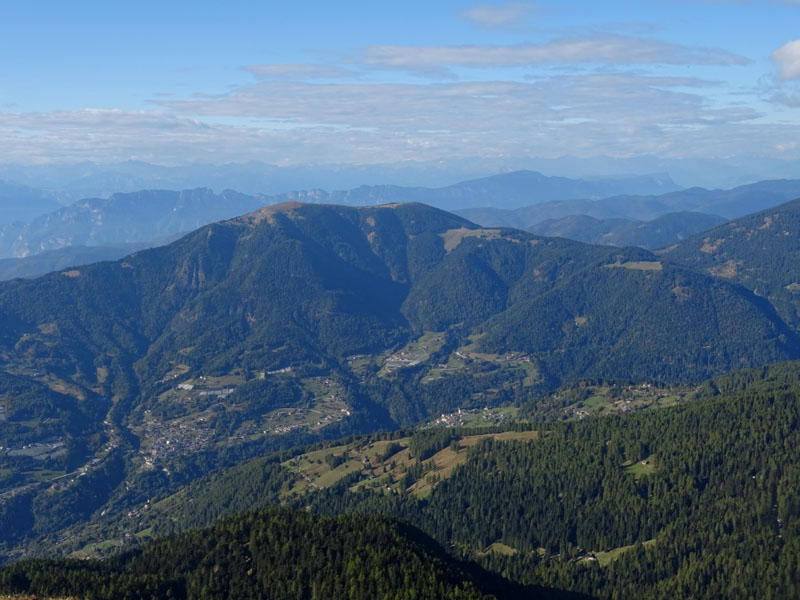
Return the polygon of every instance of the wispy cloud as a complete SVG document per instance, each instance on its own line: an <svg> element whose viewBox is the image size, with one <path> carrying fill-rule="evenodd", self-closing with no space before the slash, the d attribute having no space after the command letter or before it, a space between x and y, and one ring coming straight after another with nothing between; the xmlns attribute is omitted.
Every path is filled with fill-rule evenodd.
<svg viewBox="0 0 800 600"><path fill-rule="evenodd" d="M779 70L779 75L782 80L793 80L800 79L800 40L795 40L787 43L773 53L772 57Z"/></svg>
<svg viewBox="0 0 800 600"><path fill-rule="evenodd" d="M722 49L708 48L694 48L650 39L609 35L581 38L563 38L540 44L437 46L426 47L412 46L370 46L364 50L363 63L374 68L401 69L411 71L422 71L452 67L481 68L586 63L622 65L642 64L699 65L741 65L750 62L746 58Z"/></svg>
<svg viewBox="0 0 800 600"><path fill-rule="evenodd" d="M528 19L537 7L534 3L526 2L509 2L498 5L486 4L479 4L464 12L463 16L473 24L478 27L486 29L501 29L517 27Z"/></svg>
<svg viewBox="0 0 800 600"><path fill-rule="evenodd" d="M355 72L335 66L312 64L282 64L274 63L244 67L244 69L258 79L280 79L297 80L320 79L336 79L355 76Z"/></svg>
<svg viewBox="0 0 800 600"><path fill-rule="evenodd" d="M772 95L769 99L773 102L787 106L793 108L800 108L800 94L794 95L785 91L778 91Z"/></svg>
<svg viewBox="0 0 800 600"><path fill-rule="evenodd" d="M743 106L711 107L699 91L715 84L685 77L659 77L628 73L562 75L522 82L496 81L466 81L429 84L322 83L268 80L239 88L226 95L161 102L161 109L148 111L89 110L52 113L0 113L0 162L34 162L60 160L123 160L131 158L166 164L196 161L223 162L250 159L282 164L313 163L384 163L409 160L432 161L466 158L589 156L603 155L621 157L650 154L668 157L710 157L749 153L754 149L789 148L800 136L800 127L759 124L759 112Z"/></svg>
<svg viewBox="0 0 800 600"><path fill-rule="evenodd" d="M709 107L702 95L685 90L713 84L685 77L648 77L630 73L606 74L559 76L529 82L481 81L433 84L327 84L268 82L242 88L227 97L214 100L165 103L165 107L211 121L223 115L278 124L275 131L261 130L264 136L291 131L297 133L296 142L313 139L317 151L323 152L336 139L335 157L341 157L343 151L363 162L402 160L438 160L445 157L494 156L556 156L565 154L626 156L642 154L714 156L752 150L750 136L778 135L783 142L798 131L794 128L771 128L752 124L762 115L744 106ZM734 130L743 136L738 142Z"/></svg>

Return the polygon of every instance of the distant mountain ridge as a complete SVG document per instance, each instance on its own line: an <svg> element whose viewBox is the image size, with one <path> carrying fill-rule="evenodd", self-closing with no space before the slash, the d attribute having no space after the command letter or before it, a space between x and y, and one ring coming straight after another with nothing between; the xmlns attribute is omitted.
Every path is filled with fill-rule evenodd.
<svg viewBox="0 0 800 600"><path fill-rule="evenodd" d="M544 176L536 172L520 171L471 181L442 188L411 188L395 186L363 186L349 191L327 192L320 190L299 191L278 196L256 195L252 196L228 190L216 195L208 187L178 192L162 190L149 190L127 193L116 193L106 199L96 198L83 199L45 214L36 210L27 222L0 224L0 258L24 257L72 245L98 246L125 243L148 243L154 238L191 230L206 224L250 212L261 206L290 201L352 205L376 205L397 202L421 202L447 210L467 205L501 202L529 202L533 197L550 199L586 195L593 197L626 191L661 189L672 189L677 187L666 178L635 177L621 180L586 181Z"/></svg>
<svg viewBox="0 0 800 600"><path fill-rule="evenodd" d="M674 191L680 188L667 177L635 177L628 179L586 180L547 176L535 171L522 170L458 183L447 187L437 188L386 186L362 186L351 190L330 192L315 190L293 192L277 197L282 201L318 202L354 206L377 205L395 202L418 202L449 211L474 207L493 206L513 208L541 202L551 202L579 198L598 199L622 193L635 194L645 190L649 193L656 189Z"/></svg>
<svg viewBox="0 0 800 600"><path fill-rule="evenodd" d="M157 243L158 239L195 229L206 224L249 212L270 202L268 198L242 194L228 190L216 195L208 188L180 191L157 190L115 194L107 199L85 199L38 217L26 223L16 223L0 227L0 257L23 257L68 246L104 246L137 243Z"/></svg>
<svg viewBox="0 0 800 600"><path fill-rule="evenodd" d="M172 235L254 210L259 207L289 201L360 206L416 202L455 212L485 226L504 226L526 229L546 220L581 215L602 219L651 220L672 212L709 212L730 218L761 207L767 207L800 195L800 180L767 181L729 190L705 190L698 188L674 192L675 185L667 178L640 177L618 180L577 180L545 176L538 172L518 171L460 183L441 188L382 186L365 186L343 191L306 190L275 196L260 195L252 196L228 190L216 195L207 188L181 191L145 191L113 194L109 199L86 199L24 222L0 225L0 258L28 256L72 245L105 246L123 243L154 244L154 238ZM655 187L673 191L658 196L612 195L621 191L633 193ZM694 232L699 225L690 224L686 223L673 232L678 239ZM638 237L618 243L638 243L636 239L648 240L648 247L654 247L649 233ZM494 208L490 206L520 206L514 210Z"/></svg>
<svg viewBox="0 0 800 600"><path fill-rule="evenodd" d="M635 181L653 180L651 186L639 187L635 193L657 193L665 189L657 183L664 173L672 172L669 164L639 164L632 168L607 164L600 169L569 168L565 171L547 161L537 165L528 160L505 157L501 160L470 159L431 163L412 161L356 165L342 164L275 165L257 161L216 165L199 163L173 166L157 165L135 160L105 164L86 162L73 164L12 165L0 164L0 177L30 187L47 190L65 204L87 197L107 197L116 192L129 193L144 189L191 189L199 187L209 187L215 190L234 189L252 195L264 194L277 195L300 189L347 190L363 185L391 185L407 187L421 186L434 188L448 186L461 181L521 170L534 170L548 173L554 172L567 179ZM587 177L580 173L593 173Z"/></svg>
<svg viewBox="0 0 800 600"><path fill-rule="evenodd" d="M561 237L583 242L619 246L636 246L652 250L665 247L687 238L696 233L701 232L726 222L724 218L714 215L690 212L668 213L649 222L641 222L625 219L597 219L583 215L575 215L558 219L547 220L532 226L528 230L537 235Z"/></svg>
<svg viewBox="0 0 800 600"><path fill-rule="evenodd" d="M54 196L44 191L0 179L0 227L15 222L27 221L40 215L59 209L61 205Z"/></svg>
<svg viewBox="0 0 800 600"><path fill-rule="evenodd" d="M764 181L737 187L729 190L708 190L701 188L692 188L654 196L612 196L598 200L578 199L540 203L511 210L492 207L472 208L453 211L462 216L486 227L501 226L527 229L544 221L578 215L590 216L596 219L623 219L650 221L666 214L677 212L693 212L708 213L732 219L777 205L800 196L800 179Z"/></svg>

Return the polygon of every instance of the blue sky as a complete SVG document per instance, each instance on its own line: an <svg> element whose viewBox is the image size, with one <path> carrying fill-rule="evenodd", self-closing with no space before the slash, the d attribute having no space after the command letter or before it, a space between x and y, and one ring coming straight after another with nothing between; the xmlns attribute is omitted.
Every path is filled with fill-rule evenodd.
<svg viewBox="0 0 800 600"><path fill-rule="evenodd" d="M0 162L25 164L56 162L142 160L162 164L259 160L275 164L336 163L360 164L481 158L578 156L713 158L753 155L767 159L798 160L800 149L800 0L672 0L525 2L168 2L33 1L4 3L0 31Z"/></svg>

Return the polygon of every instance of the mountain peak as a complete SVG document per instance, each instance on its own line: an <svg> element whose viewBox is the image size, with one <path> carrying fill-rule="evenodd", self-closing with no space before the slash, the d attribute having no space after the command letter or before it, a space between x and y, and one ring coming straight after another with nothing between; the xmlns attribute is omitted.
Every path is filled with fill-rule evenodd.
<svg viewBox="0 0 800 600"><path fill-rule="evenodd" d="M296 210L301 207L308 204L296 201L289 201L263 207L231 220L234 222L253 226L265 221L273 225L275 215L280 214L286 215L290 219L296 218Z"/></svg>

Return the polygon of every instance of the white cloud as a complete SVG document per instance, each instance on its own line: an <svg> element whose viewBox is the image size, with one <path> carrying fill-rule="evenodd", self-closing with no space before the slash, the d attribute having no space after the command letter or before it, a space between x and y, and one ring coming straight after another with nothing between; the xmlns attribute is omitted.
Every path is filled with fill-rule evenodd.
<svg viewBox="0 0 800 600"><path fill-rule="evenodd" d="M35 163L68 160L126 160L132 157L148 160L175 154L174 159L181 160L179 155L194 143L203 144L213 133L213 127L207 123L177 115L165 110L134 111L86 109L75 111L59 111L48 113L0 113L0 136L10 144L0 150L0 160Z"/></svg>
<svg viewBox="0 0 800 600"><path fill-rule="evenodd" d="M159 163L262 161L278 164L321 163L389 163L408 160L435 161L469 158L587 156L603 155L621 157L649 154L672 158L724 156L785 147L784 154L800 155L790 144L800 138L800 127L785 124L763 125L757 112L745 106L711 106L700 91L717 84L687 77L646 76L634 72L559 75L525 81L466 81L412 84L355 82L320 83L268 79L216 96L197 96L181 101L162 101L157 111L88 110L47 113L0 113L0 162L105 161L136 159Z"/></svg>
<svg viewBox="0 0 800 600"><path fill-rule="evenodd" d="M789 42L774 52L772 57L779 69L780 78L784 80L789 80L800 79L800 40L795 40Z"/></svg>
<svg viewBox="0 0 800 600"><path fill-rule="evenodd" d="M528 2L509 2L499 5L483 4L479 4L468 10L463 14L467 19L475 25L482 28L489 29L505 28L517 26L526 19L527 19L536 7L535 4Z"/></svg>
<svg viewBox="0 0 800 600"><path fill-rule="evenodd" d="M593 63L623 65L640 64L673 64L738 65L749 63L747 59L721 49L694 48L648 39L620 36L599 36L579 38L565 38L539 44L439 46L426 47L388 46L370 46L364 50L363 62L370 67L421 71L456 67L479 68L561 64Z"/></svg>
<svg viewBox="0 0 800 600"><path fill-rule="evenodd" d="M708 107L701 95L687 92L685 88L710 84L689 78L651 77L619 73L615 74L562 76L528 82L453 82L441 84L325 84L266 82L240 89L225 98L164 104L171 109L212 121L222 115L280 124L281 132L265 129L260 133L265 137L295 132L296 151L310 140L318 157L331 152L327 161L388 162L403 160L435 160L481 156L556 156L569 154L577 156L655 154L667 156L716 156L752 150L752 138L780 137L781 143L798 132L797 128L760 126L750 123L762 115L746 107Z"/></svg>

